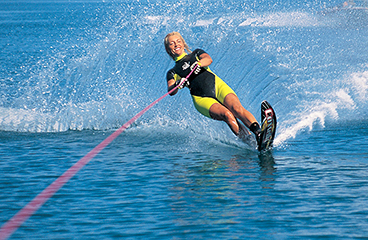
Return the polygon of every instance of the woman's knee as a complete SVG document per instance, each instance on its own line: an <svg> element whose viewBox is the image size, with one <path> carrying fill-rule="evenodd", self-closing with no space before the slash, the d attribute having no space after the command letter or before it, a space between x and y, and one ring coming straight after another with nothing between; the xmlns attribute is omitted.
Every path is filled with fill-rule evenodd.
<svg viewBox="0 0 368 240"><path fill-rule="evenodd" d="M232 104L231 111L232 113L238 117L242 115L243 115L246 110L244 108L241 104L234 104L233 106Z"/></svg>
<svg viewBox="0 0 368 240"><path fill-rule="evenodd" d="M222 105L220 104L213 104L209 110L211 117L211 118L224 121L228 123L234 121L236 121L235 117L231 111Z"/></svg>
<svg viewBox="0 0 368 240"><path fill-rule="evenodd" d="M222 105L220 104L213 104L215 105L211 106L210 111L211 118L222 121L226 122L227 124L233 132L234 134L238 135L239 133L239 126L237 121L236 118L231 111Z"/></svg>
<svg viewBox="0 0 368 240"><path fill-rule="evenodd" d="M224 121L228 122L226 123L231 123L236 122L236 119L234 115L231 111L227 110L223 115L224 117Z"/></svg>
<svg viewBox="0 0 368 240"><path fill-rule="evenodd" d="M235 94L228 94L225 98L224 104L229 110L235 114L241 113L245 110L241 103L240 102L238 98Z"/></svg>

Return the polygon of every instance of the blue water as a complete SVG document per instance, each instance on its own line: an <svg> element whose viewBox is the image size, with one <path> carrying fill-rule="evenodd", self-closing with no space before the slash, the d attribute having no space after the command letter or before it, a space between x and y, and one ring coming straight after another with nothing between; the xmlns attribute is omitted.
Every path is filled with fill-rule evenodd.
<svg viewBox="0 0 368 240"><path fill-rule="evenodd" d="M163 36L172 31L180 31L192 49L203 48L215 59L211 68L235 90L244 106L260 120L260 102L266 98L276 110L279 125L272 154L261 155L251 146L238 140L224 123L205 118L194 109L187 89L172 97L165 98L145 114L101 152L68 182L12 235L11 239L319 239L356 239L368 237L368 105L368 13L362 10L336 11L339 1L203 1L143 0L101 1L1 0L0 8L0 226L6 222L58 177L133 116L166 92L165 73L173 64L163 48Z"/></svg>

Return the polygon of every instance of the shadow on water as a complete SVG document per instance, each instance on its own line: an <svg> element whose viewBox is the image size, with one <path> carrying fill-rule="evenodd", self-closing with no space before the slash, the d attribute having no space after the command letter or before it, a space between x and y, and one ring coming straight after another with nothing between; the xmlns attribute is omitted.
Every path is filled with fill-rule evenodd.
<svg viewBox="0 0 368 240"><path fill-rule="evenodd" d="M272 193L276 179L275 171L276 173L275 160L271 152L264 154L258 156L256 152L246 151L235 153L230 159L223 156L217 156L212 154L206 155L199 153L194 158L193 153L187 154L185 161L177 159L166 177L169 181L170 205L173 214L170 216L175 224L172 228L185 228L189 226L191 230L186 234L190 235L201 229L205 228L215 235L228 232L229 224L233 225L232 230L237 229L245 233L248 231L241 223L245 221L259 221L254 219L253 210L258 209L261 211L268 211L271 207L267 207L263 206L261 198L266 198L272 202Z"/></svg>
<svg viewBox="0 0 368 240"><path fill-rule="evenodd" d="M261 175L265 176L266 178L266 179L273 175L275 173L276 169L275 164L275 160L273 156L271 151L268 151L261 154L259 154L259 165L261 169Z"/></svg>

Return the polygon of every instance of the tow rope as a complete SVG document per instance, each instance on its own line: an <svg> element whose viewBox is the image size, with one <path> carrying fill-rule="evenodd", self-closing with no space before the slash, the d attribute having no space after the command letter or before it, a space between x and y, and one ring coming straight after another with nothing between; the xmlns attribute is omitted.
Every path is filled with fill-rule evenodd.
<svg viewBox="0 0 368 240"><path fill-rule="evenodd" d="M9 220L1 227L0 232L0 240L4 240L8 238L35 212L50 198L66 183L80 170L92 159L106 147L135 121L140 117L152 107L174 91L181 85L179 84L162 96L154 101L114 132L71 167L46 188L24 207L19 211ZM197 63L185 79L188 79L194 71L198 65Z"/></svg>

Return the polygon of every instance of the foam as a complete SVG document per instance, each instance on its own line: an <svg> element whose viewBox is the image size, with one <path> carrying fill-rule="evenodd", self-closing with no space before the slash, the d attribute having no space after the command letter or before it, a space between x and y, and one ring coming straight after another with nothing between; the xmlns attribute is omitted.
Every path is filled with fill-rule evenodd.
<svg viewBox="0 0 368 240"><path fill-rule="evenodd" d="M240 26L263 27L302 27L319 26L320 22L311 14L303 12L278 12L274 13L270 13L246 18L247 19L238 25Z"/></svg>
<svg viewBox="0 0 368 240"><path fill-rule="evenodd" d="M367 100L368 96L368 71L363 71L365 72L361 72L353 73L350 78L352 82L354 90L355 90L361 101L363 101Z"/></svg>
<svg viewBox="0 0 368 240"><path fill-rule="evenodd" d="M310 102L299 105L300 110L291 112L289 119L283 121L282 126L278 130L279 133L275 139L274 143L276 147L277 146L282 145L286 140L297 137L297 134L303 131L313 131L314 126L318 125L323 128L325 127L325 122L328 120L332 120L337 121L342 115L338 113L343 109L352 110L356 108L356 104L355 102L345 89L338 89L326 95L325 99L321 99L317 98Z"/></svg>

